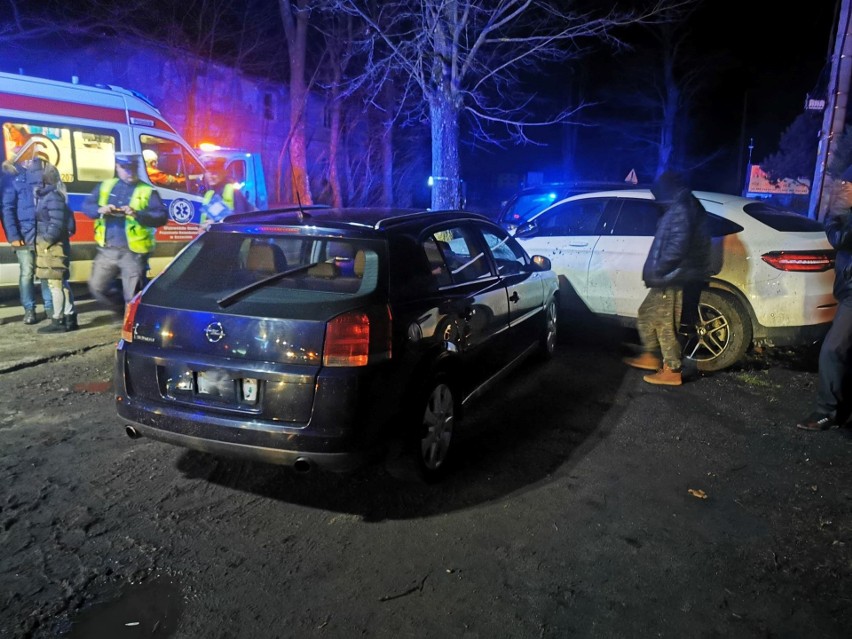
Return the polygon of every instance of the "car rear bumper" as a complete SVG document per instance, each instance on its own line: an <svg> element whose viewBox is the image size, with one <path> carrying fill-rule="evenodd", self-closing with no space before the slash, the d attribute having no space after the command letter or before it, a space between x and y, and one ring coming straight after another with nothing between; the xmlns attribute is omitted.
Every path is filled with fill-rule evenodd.
<svg viewBox="0 0 852 639"><path fill-rule="evenodd" d="M181 415L179 411L152 410L138 406L126 397L118 396L116 403L117 412L130 428L133 434L207 453L279 465L292 466L298 470L308 470L314 468L336 472L344 472L353 470L376 458L379 450L345 448L346 442L300 436L295 436L288 430L282 429L278 432L272 432L267 428L258 430L220 418L208 417L203 421L199 421L197 416L193 417Z"/></svg>
<svg viewBox="0 0 852 639"><path fill-rule="evenodd" d="M830 329L831 321L818 324L792 327L767 327L759 325L755 328L753 340L756 345L769 347L792 346L806 346L820 341Z"/></svg>

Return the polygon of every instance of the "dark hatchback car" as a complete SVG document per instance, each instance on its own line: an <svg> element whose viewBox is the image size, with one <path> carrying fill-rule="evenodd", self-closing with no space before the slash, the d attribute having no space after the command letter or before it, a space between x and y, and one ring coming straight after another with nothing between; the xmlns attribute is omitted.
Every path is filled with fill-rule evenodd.
<svg viewBox="0 0 852 639"><path fill-rule="evenodd" d="M116 358L116 402L130 437L142 435L198 450L293 466L298 472L314 468L348 471L391 449L424 479L434 479L443 474L462 410L529 354L552 355L556 341L558 283L547 258L530 258L513 238L486 218L468 212L309 209L236 214L194 239L128 307Z"/></svg>

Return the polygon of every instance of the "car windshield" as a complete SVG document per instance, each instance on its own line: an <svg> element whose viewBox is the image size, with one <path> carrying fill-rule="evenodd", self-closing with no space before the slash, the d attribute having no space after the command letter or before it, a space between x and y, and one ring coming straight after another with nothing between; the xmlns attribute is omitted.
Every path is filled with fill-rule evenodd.
<svg viewBox="0 0 852 639"><path fill-rule="evenodd" d="M825 229L822 223L799 214L764 202L755 202L744 205L743 209L748 215L778 231L789 232L821 232Z"/></svg>
<svg viewBox="0 0 852 639"><path fill-rule="evenodd" d="M275 317L278 313L265 306L280 308L283 303L326 303L368 295L379 286L379 256L384 253L384 245L374 240L354 240L294 234L268 234L209 232L203 234L181 252L160 276L154 280L144 296L147 303L187 309L219 311L233 306L243 312L265 313Z"/></svg>

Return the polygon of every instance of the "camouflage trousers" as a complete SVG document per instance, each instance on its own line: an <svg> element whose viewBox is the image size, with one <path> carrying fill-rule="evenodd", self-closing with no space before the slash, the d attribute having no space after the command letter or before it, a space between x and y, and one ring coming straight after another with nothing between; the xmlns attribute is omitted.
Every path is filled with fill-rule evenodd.
<svg viewBox="0 0 852 639"><path fill-rule="evenodd" d="M664 363L674 370L679 370L681 366L681 347L678 337L678 329L680 325L683 303L683 288L679 287L651 288L638 310L637 326L642 345L646 352L660 353Z"/></svg>

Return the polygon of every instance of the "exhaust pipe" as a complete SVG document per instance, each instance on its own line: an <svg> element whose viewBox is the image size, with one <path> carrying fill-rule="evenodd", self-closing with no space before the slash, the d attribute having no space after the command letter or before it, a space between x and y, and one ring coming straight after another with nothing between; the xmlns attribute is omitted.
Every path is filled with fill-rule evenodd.
<svg viewBox="0 0 852 639"><path fill-rule="evenodd" d="M298 457L293 464L293 468L296 472L301 474L305 474L309 472L313 469L313 464L309 458L301 457Z"/></svg>
<svg viewBox="0 0 852 639"><path fill-rule="evenodd" d="M130 439L137 439L141 437L141 435L133 426L127 425L125 427L125 431L127 435Z"/></svg>

